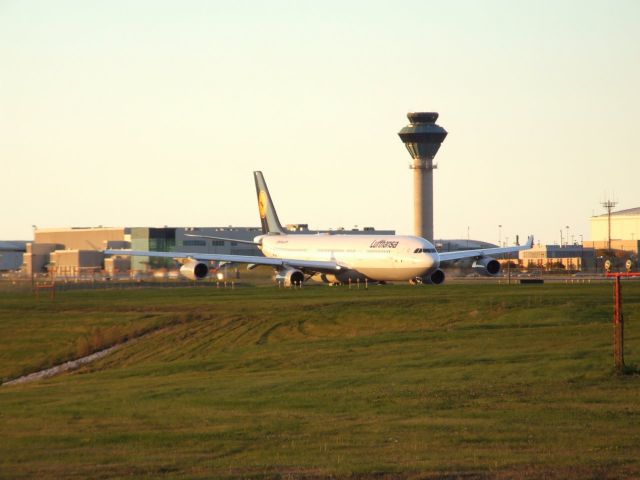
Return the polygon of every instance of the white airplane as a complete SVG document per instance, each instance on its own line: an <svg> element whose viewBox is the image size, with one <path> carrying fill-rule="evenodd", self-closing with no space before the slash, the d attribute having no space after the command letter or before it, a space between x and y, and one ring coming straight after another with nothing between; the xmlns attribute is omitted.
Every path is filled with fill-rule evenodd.
<svg viewBox="0 0 640 480"><path fill-rule="evenodd" d="M473 268L486 275L495 276L500 272L500 263L491 256L531 249L533 245L533 236L529 237L526 245L520 246L459 251L438 253L433 244L425 239L416 236L394 235L358 235L323 233L319 234L302 234L288 232L282 228L262 173L258 171L254 173L263 234L250 241L202 235L185 234L194 237L231 241L256 245L265 256L230 255L188 252L173 252L118 250L105 250L104 254L173 258L182 263L180 274L194 281L206 277L210 269L208 262L247 264L249 269L259 266L270 266L274 268L276 281L288 286L297 285L311 279L333 284L368 280L376 282L397 281L408 281L415 283L441 284L446 277L440 267L443 263L464 259L474 260Z"/></svg>

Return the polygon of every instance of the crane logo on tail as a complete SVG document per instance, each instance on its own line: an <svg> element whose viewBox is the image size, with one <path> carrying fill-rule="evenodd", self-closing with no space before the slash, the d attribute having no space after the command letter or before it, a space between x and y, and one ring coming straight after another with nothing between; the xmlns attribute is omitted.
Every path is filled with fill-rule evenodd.
<svg viewBox="0 0 640 480"><path fill-rule="evenodd" d="M265 219L267 214L267 196L265 192L261 190L258 197L259 209L260 218Z"/></svg>

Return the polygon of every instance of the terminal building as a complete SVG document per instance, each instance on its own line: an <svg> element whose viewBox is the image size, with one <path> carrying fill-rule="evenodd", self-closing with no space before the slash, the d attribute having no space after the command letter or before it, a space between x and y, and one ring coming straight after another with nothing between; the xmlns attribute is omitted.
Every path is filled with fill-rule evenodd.
<svg viewBox="0 0 640 480"><path fill-rule="evenodd" d="M29 275L54 271L59 274L70 275L77 275L83 270L98 270L104 268L104 255L99 251L108 248L126 248L130 247L129 233L130 229L118 227L79 227L77 228L53 228L35 229L34 234L34 241L26 244L26 252L23 259L22 272Z"/></svg>
<svg viewBox="0 0 640 480"><path fill-rule="evenodd" d="M531 249L518 252L519 262L519 267L529 270L555 270L576 271L591 270L596 268L597 259L595 250L579 244L569 245L543 245L537 244Z"/></svg>

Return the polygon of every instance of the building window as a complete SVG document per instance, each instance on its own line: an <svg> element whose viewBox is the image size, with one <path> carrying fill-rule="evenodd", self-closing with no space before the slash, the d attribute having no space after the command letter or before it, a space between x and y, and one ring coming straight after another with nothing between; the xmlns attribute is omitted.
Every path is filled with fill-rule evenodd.
<svg viewBox="0 0 640 480"><path fill-rule="evenodd" d="M184 240L183 243L184 246L206 246L206 242L203 240Z"/></svg>
<svg viewBox="0 0 640 480"><path fill-rule="evenodd" d="M212 246L223 246L225 245L225 241L221 240L212 240L211 243Z"/></svg>

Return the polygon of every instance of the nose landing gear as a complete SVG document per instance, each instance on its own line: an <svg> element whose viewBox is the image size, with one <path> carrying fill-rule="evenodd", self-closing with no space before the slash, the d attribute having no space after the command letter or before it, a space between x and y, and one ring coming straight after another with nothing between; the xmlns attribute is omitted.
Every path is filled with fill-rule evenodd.
<svg viewBox="0 0 640 480"><path fill-rule="evenodd" d="M445 275L443 271L439 269L437 269L429 275L427 275L420 277L416 277L409 280L410 285L425 284L430 284L439 285L443 283L445 279Z"/></svg>

